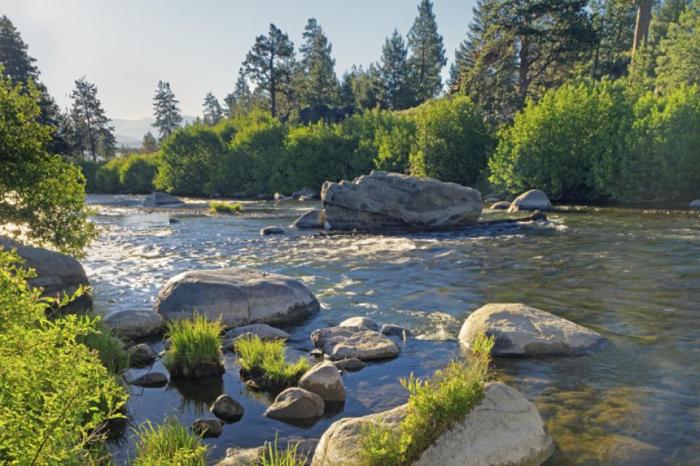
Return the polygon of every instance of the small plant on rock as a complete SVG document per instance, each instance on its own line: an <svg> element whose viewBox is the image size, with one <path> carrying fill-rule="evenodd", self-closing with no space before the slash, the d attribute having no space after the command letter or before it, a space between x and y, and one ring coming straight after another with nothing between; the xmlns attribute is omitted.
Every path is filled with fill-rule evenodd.
<svg viewBox="0 0 700 466"><path fill-rule="evenodd" d="M214 213L237 214L242 213L244 209L242 203L238 202L211 201L209 203L210 212Z"/></svg>
<svg viewBox="0 0 700 466"><path fill-rule="evenodd" d="M167 466L171 465L188 466L206 466L206 446L202 444L200 438L190 433L183 425L173 418L168 418L164 424L155 427L149 422L139 429L136 450L136 457L133 463L134 466Z"/></svg>
<svg viewBox="0 0 700 466"><path fill-rule="evenodd" d="M266 448L259 461L258 466L303 466L307 464L308 460L307 455L299 451L299 442L291 442L288 444L286 449L280 449L278 445L278 433L275 436L274 442L268 443Z"/></svg>
<svg viewBox="0 0 700 466"><path fill-rule="evenodd" d="M169 347L165 353L163 362L173 378L197 378L222 374L225 370L222 363L221 338L222 324L218 321L210 321L201 315L197 315L190 319L177 320L168 324L167 333L170 343Z"/></svg>
<svg viewBox="0 0 700 466"><path fill-rule="evenodd" d="M238 338L233 346L238 354L238 361L241 367L241 371L244 376L253 379L261 388L280 389L296 384L301 376L309 369L309 361L305 358L300 358L295 363L291 364L286 361L286 352L284 340L263 340L257 335Z"/></svg>

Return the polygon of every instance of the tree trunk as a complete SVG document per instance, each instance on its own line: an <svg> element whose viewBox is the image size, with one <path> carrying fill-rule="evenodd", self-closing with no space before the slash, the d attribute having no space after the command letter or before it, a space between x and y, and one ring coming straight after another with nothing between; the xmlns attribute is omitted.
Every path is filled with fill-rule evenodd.
<svg viewBox="0 0 700 466"><path fill-rule="evenodd" d="M270 56L269 64L270 72L270 88L271 110L271 115L274 119L276 116L276 79L274 69L274 52Z"/></svg>
<svg viewBox="0 0 700 466"><path fill-rule="evenodd" d="M519 96L524 104L524 102L529 88L529 70L530 66L529 57L529 39L526 37L521 37L521 45L519 55L519 71L518 90Z"/></svg>
<svg viewBox="0 0 700 466"><path fill-rule="evenodd" d="M651 19L651 15L653 3L653 0L640 0L638 6L632 49L632 56L633 58L636 52L646 41L647 36Z"/></svg>

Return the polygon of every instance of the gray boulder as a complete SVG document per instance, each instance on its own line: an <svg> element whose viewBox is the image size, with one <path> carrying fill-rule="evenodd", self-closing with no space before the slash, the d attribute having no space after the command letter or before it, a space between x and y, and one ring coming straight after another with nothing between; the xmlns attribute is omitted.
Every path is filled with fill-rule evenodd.
<svg viewBox="0 0 700 466"><path fill-rule="evenodd" d="M261 324L254 324L246 325L230 329L224 335L224 342L231 341L246 334L256 335L263 340L271 340L280 339L287 340L290 336L287 332L269 325L259 323Z"/></svg>
<svg viewBox="0 0 700 466"><path fill-rule="evenodd" d="M332 229L343 230L380 230L387 229L440 230L456 228L475 223L481 214L482 204L479 191L453 183L446 183L430 178L420 178L402 174L374 171L370 175L360 176L351 182L345 181L338 183L328 182L324 183L321 196L325 210L327 221Z"/></svg>
<svg viewBox="0 0 700 466"><path fill-rule="evenodd" d="M516 390L502 383L489 383L486 388L483 398L460 422L442 434L412 465L419 466L522 466L539 465L548 459L554 449L552 439L544 429L543 422L535 406ZM359 452L361 436L366 426L382 423L390 427L398 425L406 414L406 404L391 410L358 418L345 418L333 423L321 438L312 460L312 466L329 466L339 464L346 466L358 466L362 464Z"/></svg>
<svg viewBox="0 0 700 466"><path fill-rule="evenodd" d="M238 268L226 268L215 270L191 271L182 273L170 279L160 291L154 305L155 310L167 320L186 318L191 317L193 313L201 314L212 320L220 319L225 327L235 327L252 323L277 323L295 321L318 312L320 307L317 299L301 282L286 276Z"/></svg>
<svg viewBox="0 0 700 466"><path fill-rule="evenodd" d="M244 449L240 448L228 448L226 451L226 457L222 460L215 464L215 466L244 466L257 465L265 453L267 449L266 447L256 447L254 448L248 448Z"/></svg>
<svg viewBox="0 0 700 466"><path fill-rule="evenodd" d="M285 390L278 395L273 402L264 413L265 416L276 419L283 420L303 420L320 418L323 414L325 407L323 399L318 395L302 388L292 387Z"/></svg>
<svg viewBox="0 0 700 466"><path fill-rule="evenodd" d="M460 344L468 348L479 334L484 334L495 337L495 344L491 353L498 356L576 355L584 353L597 347L605 340L600 334L567 320L545 311L519 303L486 304L472 313L464 322L459 335Z"/></svg>
<svg viewBox="0 0 700 466"><path fill-rule="evenodd" d="M321 229L325 228L325 211L322 209L312 209L307 211L298 218L291 226L295 228L302 229Z"/></svg>
<svg viewBox="0 0 700 466"><path fill-rule="evenodd" d="M357 316L343 320L338 326L343 327L363 327L371 330L378 331L380 330L380 325L373 320L367 317Z"/></svg>
<svg viewBox="0 0 700 466"><path fill-rule="evenodd" d="M345 359L341 359L333 362L336 368L343 371L351 372L358 371L365 367L366 365L364 362L356 358L347 358Z"/></svg>
<svg viewBox="0 0 700 466"><path fill-rule="evenodd" d="M152 372L139 376L129 381L129 384L137 386L146 387L161 387L167 385L168 381L168 377L164 374L159 372Z"/></svg>
<svg viewBox="0 0 700 466"><path fill-rule="evenodd" d="M325 362L316 365L310 369L303 375L299 381L299 387L305 389L318 395L326 402L344 402L346 397L345 388L340 373L336 366L329 362Z"/></svg>
<svg viewBox="0 0 700 466"><path fill-rule="evenodd" d="M696 199L698 200L691 201L689 204L689 208L695 210L700 210L700 199Z"/></svg>
<svg viewBox="0 0 700 466"><path fill-rule="evenodd" d="M134 367L145 367L153 364L158 356L151 346L145 343L139 343L127 349L130 364Z"/></svg>
<svg viewBox="0 0 700 466"><path fill-rule="evenodd" d="M379 330L381 334L388 336L392 336L399 337L405 340L410 336L411 332L407 329L403 327L393 324L383 324Z"/></svg>
<svg viewBox="0 0 700 466"><path fill-rule="evenodd" d="M84 269L80 263L72 257L62 253L42 248L24 245L9 238L0 236L0 248L16 250L17 255L22 258L27 267L35 270L37 277L27 280L30 288L42 288L44 296L56 298L66 295L71 296L80 286L89 287L89 282ZM87 293L68 305L68 309L75 310L82 310L90 308L92 303L90 295Z"/></svg>
<svg viewBox="0 0 700 466"><path fill-rule="evenodd" d="M283 234L285 233L283 229L279 227L275 226L266 226L260 230L260 235L264 236L273 235L278 235Z"/></svg>
<svg viewBox="0 0 700 466"><path fill-rule="evenodd" d="M192 426L192 430L195 434L204 438L214 437L218 437L221 435L223 428L223 423L218 419L198 419L193 422Z"/></svg>
<svg viewBox="0 0 700 466"><path fill-rule="evenodd" d="M311 339L315 346L321 349L332 360L338 360L348 358L356 358L364 361L390 358L398 356L400 351L398 346L388 337L377 332L363 327L343 327L339 326L315 330L311 335Z"/></svg>
<svg viewBox="0 0 700 466"><path fill-rule="evenodd" d="M230 396L222 393L214 402L210 408L210 411L219 418L227 422L234 422L239 420L244 415L244 409L241 404Z"/></svg>
<svg viewBox="0 0 700 466"><path fill-rule="evenodd" d="M147 196L143 202L143 206L153 208L153 207L172 206L176 206L184 204L184 202L178 198L167 193L161 192L156 191Z"/></svg>
<svg viewBox="0 0 700 466"><path fill-rule="evenodd" d="M510 205L508 211L510 212L514 212L526 210L534 210L547 211L552 210L552 205L547 195L542 190L533 189L522 194L515 199Z"/></svg>
<svg viewBox="0 0 700 466"><path fill-rule="evenodd" d="M506 201L500 201L493 203L490 207L490 209L495 210L506 210L510 208L511 204L510 202Z"/></svg>
<svg viewBox="0 0 700 466"><path fill-rule="evenodd" d="M122 338L129 340L134 340L158 334L162 331L163 325L163 317L159 314L151 310L126 310L109 315L103 319L103 323L116 334Z"/></svg>

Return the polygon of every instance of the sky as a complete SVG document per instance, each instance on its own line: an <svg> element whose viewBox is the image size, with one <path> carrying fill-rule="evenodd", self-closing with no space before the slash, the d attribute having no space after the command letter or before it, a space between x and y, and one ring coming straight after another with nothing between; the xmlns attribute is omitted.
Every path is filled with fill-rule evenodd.
<svg viewBox="0 0 700 466"><path fill-rule="evenodd" d="M405 37L417 13L418 0L99 0L0 0L0 14L6 14L19 30L41 72L41 78L62 109L70 105L69 95L76 79L84 76L98 86L98 96L110 118L137 119L152 116L152 98L158 80L169 81L185 115L199 115L204 97L211 90L220 100L232 90L239 68L257 35L266 33L271 22L287 33L297 48L301 41L303 29L309 17L315 17L331 41L339 77L354 64L366 66L379 59L384 40L396 28ZM443 35L448 58L452 62L455 49L464 38L472 15L473 0L433 0L439 32Z"/></svg>

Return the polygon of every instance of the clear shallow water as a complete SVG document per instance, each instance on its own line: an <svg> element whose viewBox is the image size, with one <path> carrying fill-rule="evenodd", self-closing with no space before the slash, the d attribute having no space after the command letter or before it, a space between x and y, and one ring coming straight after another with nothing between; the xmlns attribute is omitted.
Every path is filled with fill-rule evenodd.
<svg viewBox="0 0 700 466"><path fill-rule="evenodd" d="M602 209L595 212L553 214L549 226L513 227L457 233L320 237L311 232L288 231L288 235L260 237L261 227L274 224L285 227L303 210L314 204L251 202L243 216L207 216L205 204L193 201L187 208L148 211L138 207L138 196L96 196L89 198L99 212L95 219L105 230L93 244L84 263L96 292L96 309L103 314L126 309L149 309L158 289L172 276L184 270L230 266L250 267L286 274L304 281L318 297L324 307L317 316L299 326L286 329L293 334L288 346L300 353L310 350L309 331L336 323L351 315L366 315L378 321L401 324L428 338L455 337L465 316L485 303L517 301L545 309L601 332L611 341L602 352L579 358L495 361L496 377L517 387L537 404L558 447L548 464L559 465L626 464L700 464L700 218L688 216L642 215L639 211ZM409 339L398 359L375 364L344 377L349 396L342 412L332 412L312 426L294 426L261 416L270 399L251 392L240 381L232 354L226 357L227 372L222 379L161 389L133 389L128 409L134 426L149 419L156 423L173 414L186 423L208 415L208 403L226 391L244 404L247 412L239 423L226 425L222 437L207 440L212 460L222 458L228 446L258 446L279 432L280 439L299 437L318 438L333 420L380 410L402 403L406 397L397 380L409 374L428 375L460 354L456 342ZM131 436L114 447L120 461L129 456ZM180 222L168 224L171 216Z"/></svg>

